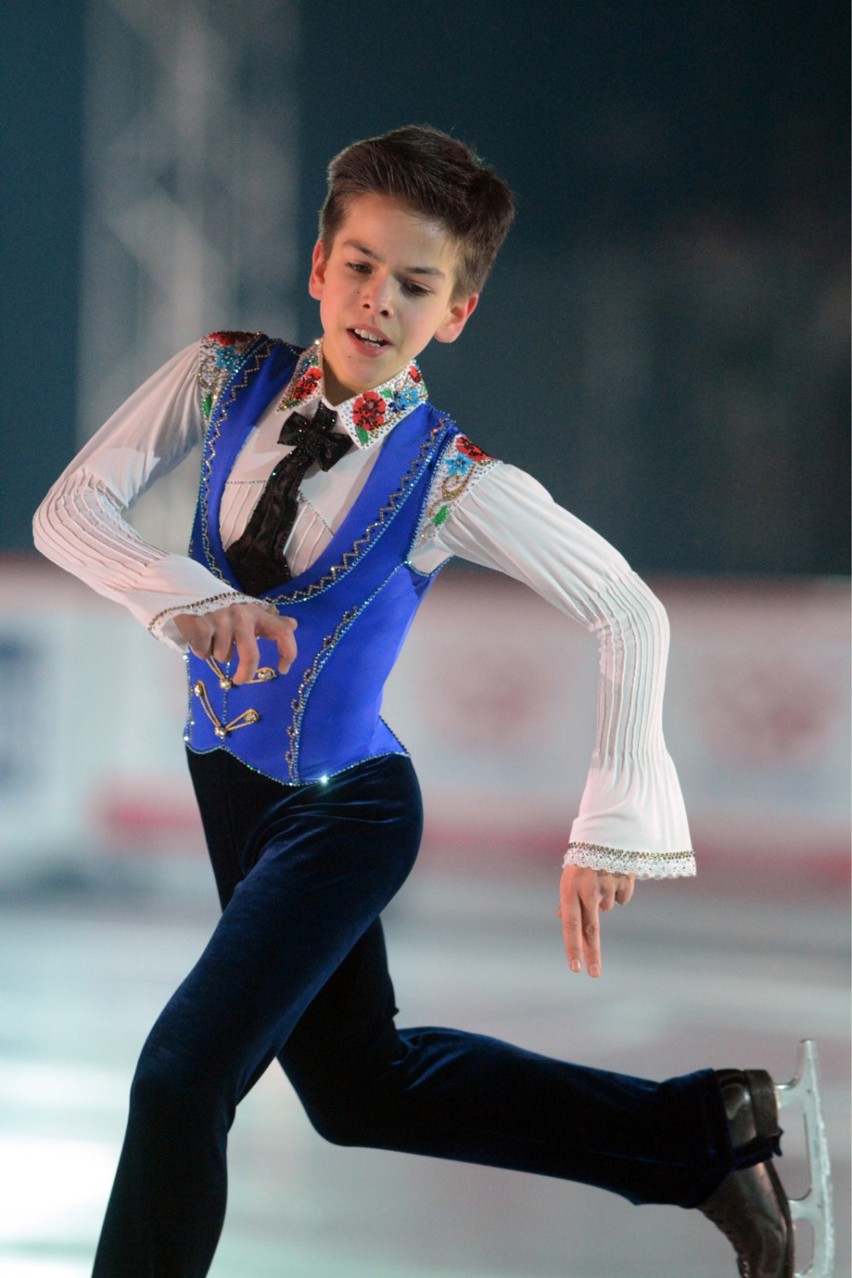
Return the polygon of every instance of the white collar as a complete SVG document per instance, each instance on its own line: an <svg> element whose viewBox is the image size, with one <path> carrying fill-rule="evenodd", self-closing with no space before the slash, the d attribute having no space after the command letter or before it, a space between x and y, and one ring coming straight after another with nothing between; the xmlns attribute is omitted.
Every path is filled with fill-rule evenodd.
<svg viewBox="0 0 852 1278"><path fill-rule="evenodd" d="M406 416L429 397L417 363L413 362L387 382L334 406L338 419L359 449L370 448L386 435ZM324 397L320 338L312 346L305 350L299 359L278 407L282 411L292 410Z"/></svg>

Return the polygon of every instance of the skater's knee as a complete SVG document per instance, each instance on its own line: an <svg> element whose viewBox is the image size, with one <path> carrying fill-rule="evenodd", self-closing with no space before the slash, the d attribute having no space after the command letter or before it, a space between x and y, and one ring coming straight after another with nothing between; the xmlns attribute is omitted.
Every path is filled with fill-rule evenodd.
<svg viewBox="0 0 852 1278"><path fill-rule="evenodd" d="M337 1146L367 1146L373 1143L371 1137L375 1131L375 1122L371 1106L366 1105L361 1098L352 1096L345 1098L337 1097L333 1103L312 1104L306 1107L306 1113L313 1127L323 1139Z"/></svg>
<svg viewBox="0 0 852 1278"><path fill-rule="evenodd" d="M179 1125L205 1105L205 1097L209 1089L204 1086L204 1070L193 1068L192 1064L179 1050L171 1051L161 1045L147 1044L141 1054L132 1082L130 1096L131 1111L144 1115L147 1121L160 1121Z"/></svg>
<svg viewBox="0 0 852 1278"><path fill-rule="evenodd" d="M180 1107L185 1097L186 1087L182 1080L182 1071L173 1067L159 1053L144 1050L136 1068L131 1087L131 1106L137 1110L141 1109L155 1113L162 1111L171 1111Z"/></svg>
<svg viewBox="0 0 852 1278"><path fill-rule="evenodd" d="M332 1089L312 1090L310 1096L302 1093L301 1099L310 1122L319 1135L332 1144L343 1146L377 1147L386 1143L389 1130L396 1125L399 1109L399 1098L375 1080L359 1085L350 1081L348 1085Z"/></svg>

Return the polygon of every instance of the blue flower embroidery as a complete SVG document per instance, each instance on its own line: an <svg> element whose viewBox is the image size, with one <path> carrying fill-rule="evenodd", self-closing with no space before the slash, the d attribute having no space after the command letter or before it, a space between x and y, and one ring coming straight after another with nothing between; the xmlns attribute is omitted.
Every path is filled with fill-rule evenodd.
<svg viewBox="0 0 852 1278"><path fill-rule="evenodd" d="M224 368L230 371L236 368L239 363L241 358L241 354L235 345L230 345L224 346L220 345L216 348L215 355L215 363L217 367Z"/></svg>
<svg viewBox="0 0 852 1278"><path fill-rule="evenodd" d="M447 459L445 465L447 474L451 476L465 476L473 467L473 462L468 458L458 453Z"/></svg>
<svg viewBox="0 0 852 1278"><path fill-rule="evenodd" d="M403 387L403 388L394 394L390 402L390 407L393 412L400 413L404 412L407 408L415 406L418 404L420 397L419 392L412 386Z"/></svg>

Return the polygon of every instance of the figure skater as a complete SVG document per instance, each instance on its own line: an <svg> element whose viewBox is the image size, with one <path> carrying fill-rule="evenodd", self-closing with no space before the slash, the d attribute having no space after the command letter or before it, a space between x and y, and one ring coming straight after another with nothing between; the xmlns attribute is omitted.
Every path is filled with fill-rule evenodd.
<svg viewBox="0 0 852 1278"><path fill-rule="evenodd" d="M227 1135L239 1103L273 1059L280 1063L319 1133L330 1140L521 1170L600 1186L636 1204L667 1203L704 1212L732 1241L741 1276L792 1278L794 1238L790 1209L772 1159L780 1151L776 1088L765 1070L707 1069L659 1082L582 1067L457 1029L397 1027L380 917L413 866L421 836L421 801L411 760L380 714L382 690L422 597L452 555L511 575L596 635L600 650L599 713L589 775L562 869L559 909L570 971L601 977L600 916L631 899L635 879L692 875L695 867L679 784L662 736L661 716L668 633L664 609L616 550L554 502L534 478L487 455L430 402L417 359L430 341L454 342L469 322L514 212L509 188L466 145L430 127L407 127L351 145L332 161L308 289L320 305L322 337L305 350L260 333L217 332L177 354L117 411L53 486L34 518L37 548L101 593L121 603L162 642L186 655L188 672L187 755L223 912L205 950L159 1016L143 1048L132 1086L127 1131L94 1265L95 1278L199 1278L209 1270L225 1216ZM166 554L141 540L122 512L199 442L204 446L198 502L188 557ZM540 399L533 369L518 369L513 415L526 432L551 411Z"/></svg>

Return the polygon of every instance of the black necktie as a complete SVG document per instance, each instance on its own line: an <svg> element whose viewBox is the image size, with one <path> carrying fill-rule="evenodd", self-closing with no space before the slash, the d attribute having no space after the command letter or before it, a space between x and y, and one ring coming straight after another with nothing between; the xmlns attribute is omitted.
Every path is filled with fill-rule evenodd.
<svg viewBox="0 0 852 1278"><path fill-rule="evenodd" d="M293 527L298 509L298 493L301 482L310 466L317 463L324 471L330 469L348 450L353 442L348 435L330 434L337 421L337 414L320 402L314 418L308 419L293 411L282 428L278 443L295 445L292 450L273 470L243 533L227 550L227 558L244 590L255 597L291 579L291 572L284 555L284 549Z"/></svg>

